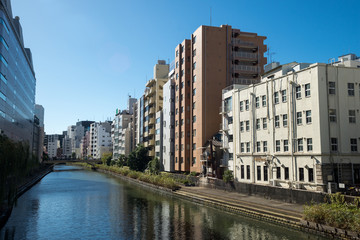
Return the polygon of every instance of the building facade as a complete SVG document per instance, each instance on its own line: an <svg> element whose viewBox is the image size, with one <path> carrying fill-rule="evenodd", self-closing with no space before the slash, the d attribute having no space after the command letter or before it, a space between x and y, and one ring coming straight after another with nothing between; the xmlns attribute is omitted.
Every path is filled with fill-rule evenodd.
<svg viewBox="0 0 360 240"><path fill-rule="evenodd" d="M162 110L163 106L163 85L168 81L169 65L163 60L158 60L158 63L154 67L154 74L153 78L147 82L144 97L144 101L143 134L143 140L144 146L148 148L148 153L150 157L155 157L155 128L156 112Z"/></svg>
<svg viewBox="0 0 360 240"><path fill-rule="evenodd" d="M28 143L31 151L34 149L32 145L33 139L34 124L35 92L36 82L31 53L30 49L24 47L23 35L19 17L13 18L10 0L1 0L0 3L0 88L0 131L15 141L22 141Z"/></svg>
<svg viewBox="0 0 360 240"><path fill-rule="evenodd" d="M260 76L263 72L263 67L266 63L266 59L263 55L266 50L266 45L262 42L267 38L258 35L254 33L242 32L227 25L223 25L219 27L201 26L191 35L191 39L186 39L175 48L175 166L175 170L188 172L190 171L201 172L207 160L201 158L206 143L216 135L219 131L221 119L218 113L221 105L222 96L221 89L234 83L241 84L250 84L260 82Z"/></svg>
<svg viewBox="0 0 360 240"><path fill-rule="evenodd" d="M170 68L169 76L169 80L164 84L163 89L163 97L164 95L163 104L163 142L163 152L161 162L160 160L162 170L169 172L175 172L174 159L174 142L175 130L174 126L175 120L175 90L174 69Z"/></svg>
<svg viewBox="0 0 360 240"><path fill-rule="evenodd" d="M101 159L104 153L108 153L112 152L112 148L111 129L111 122L95 122L90 125L90 156L94 159Z"/></svg>
<svg viewBox="0 0 360 240"><path fill-rule="evenodd" d="M282 187L303 189L317 191L325 191L329 183L360 184L360 155L359 150L360 128L360 87L360 61L346 60L344 56L335 64L306 64L292 63L277 67L265 73L260 83L248 86L240 85L235 85L223 90L222 123L224 157L222 164L232 170L236 181L259 184L269 184Z"/></svg>

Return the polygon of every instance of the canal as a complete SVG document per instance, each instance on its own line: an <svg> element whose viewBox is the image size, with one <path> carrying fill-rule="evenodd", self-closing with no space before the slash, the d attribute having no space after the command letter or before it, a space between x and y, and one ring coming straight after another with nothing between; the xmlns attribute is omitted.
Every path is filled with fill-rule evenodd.
<svg viewBox="0 0 360 240"><path fill-rule="evenodd" d="M149 239L279 239L323 239L323 238L294 230L244 217L227 213L214 209L199 205L157 192L150 191L104 174L85 170L72 166L59 165L55 167L55 172L50 173L31 189L25 193L19 198L7 223L0 232L1 239Z"/></svg>

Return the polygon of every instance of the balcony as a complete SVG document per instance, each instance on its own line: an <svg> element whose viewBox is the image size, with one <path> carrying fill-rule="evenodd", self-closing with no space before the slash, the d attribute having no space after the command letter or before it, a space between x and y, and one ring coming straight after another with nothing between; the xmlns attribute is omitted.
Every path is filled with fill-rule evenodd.
<svg viewBox="0 0 360 240"><path fill-rule="evenodd" d="M155 107L151 107L150 109L149 107L149 114L155 114Z"/></svg>
<svg viewBox="0 0 360 240"><path fill-rule="evenodd" d="M254 44L256 43L244 41L239 39L232 39L232 44L237 46L239 47L252 49L258 47Z"/></svg>
<svg viewBox="0 0 360 240"><path fill-rule="evenodd" d="M148 141L148 146L154 146L155 144L155 140L152 139Z"/></svg>
<svg viewBox="0 0 360 240"><path fill-rule="evenodd" d="M241 71L251 73L256 73L260 72L257 70L259 70L258 66L254 66L238 65L233 65L233 69L239 71Z"/></svg>
<svg viewBox="0 0 360 240"><path fill-rule="evenodd" d="M149 126L151 124L155 124L155 118L153 117L151 118L149 118Z"/></svg>
<svg viewBox="0 0 360 240"><path fill-rule="evenodd" d="M148 132L148 136L154 135L155 133L155 129L153 128L151 129L149 129Z"/></svg>
<svg viewBox="0 0 360 240"><path fill-rule="evenodd" d="M235 52L234 50L233 55L233 57L242 59L246 60L250 60L252 61L257 60L258 56L259 55L255 53L243 52Z"/></svg>
<svg viewBox="0 0 360 240"><path fill-rule="evenodd" d="M220 124L220 131L224 132L228 132L230 130L228 124Z"/></svg>
<svg viewBox="0 0 360 240"><path fill-rule="evenodd" d="M146 87L150 88L155 82L156 84L155 79L152 79L150 80L146 83Z"/></svg>

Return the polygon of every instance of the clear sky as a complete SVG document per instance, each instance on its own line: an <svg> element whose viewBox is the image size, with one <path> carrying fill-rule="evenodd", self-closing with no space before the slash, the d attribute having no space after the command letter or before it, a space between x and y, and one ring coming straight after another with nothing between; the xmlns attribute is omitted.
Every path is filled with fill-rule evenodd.
<svg viewBox="0 0 360 240"><path fill-rule="evenodd" d="M146 81L152 77L154 64L160 59L171 61L174 57L174 47L187 38L201 25L210 25L210 7L212 14L212 26L228 24L243 31L255 32L268 38L265 42L273 53L273 60L285 63L292 61L305 62L324 62L350 52L360 55L360 0L308 0L296 1L274 0L244 0L224 1L216 0L202 1L108 0L97 1L93 0L12 0L13 16L20 16L23 29L25 45L31 48L37 80L36 102L45 107L45 130L47 134L60 133L79 120L88 120L103 121L114 117L116 108L125 109L129 94L138 98L143 93Z"/></svg>

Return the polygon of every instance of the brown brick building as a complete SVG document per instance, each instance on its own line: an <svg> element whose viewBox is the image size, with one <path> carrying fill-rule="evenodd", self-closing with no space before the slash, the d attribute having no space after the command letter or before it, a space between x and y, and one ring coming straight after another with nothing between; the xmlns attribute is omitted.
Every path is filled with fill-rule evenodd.
<svg viewBox="0 0 360 240"><path fill-rule="evenodd" d="M191 40L186 39L175 48L175 159L175 171L190 171L201 172L203 161L202 156L203 148L209 139L219 132L221 120L219 113L222 99L222 89L233 84L250 84L260 82L260 76L263 72L263 67L268 60L263 56L266 51L266 45L262 42L267 38L254 33L242 32L238 29L233 29L228 25L222 25L221 27L201 26L191 35Z"/></svg>

